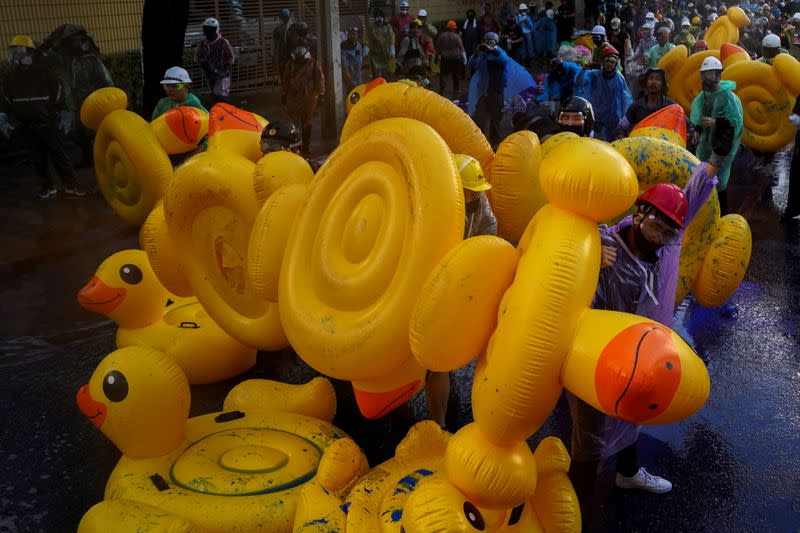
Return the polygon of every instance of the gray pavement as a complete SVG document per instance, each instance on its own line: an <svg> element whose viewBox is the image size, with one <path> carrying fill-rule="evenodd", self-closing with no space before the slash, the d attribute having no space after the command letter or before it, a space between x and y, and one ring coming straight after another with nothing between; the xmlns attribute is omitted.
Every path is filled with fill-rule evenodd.
<svg viewBox="0 0 800 533"><path fill-rule="evenodd" d="M732 317L685 302L680 308L676 327L696 348L708 365L712 383L711 399L699 413L682 423L645 429L640 442L640 460L652 472L669 478L676 488L660 496L611 489L612 465L606 465L599 482L602 501L597 531L645 532L800 531L800 264L800 220L784 226L777 221L785 199L787 177L783 171L771 199L759 206L751 219L754 241L750 271L732 300L738 312ZM79 413L74 396L101 358L113 349L114 325L80 308L74 296L104 258L120 249L136 246L136 230L116 218L101 198L33 200L36 185L28 164L7 159L0 160L0 205L4 214L0 243L0 299L3 303L0 325L0 429L0 532L73 531L84 511L102 499L105 482L119 455L114 446ZM421 396L382 420L370 423L358 415L348 383L336 383L339 408L335 423L356 439L374 465L392 455L394 447L413 423L426 417L425 401ZM220 384L192 388L192 415L220 409L225 393L238 381L251 377L267 377L297 384L316 374L290 351L259 355L259 365L245 376ZM449 427L457 428L470 420L469 397L470 367L455 373ZM569 416L563 401L542 429L531 440L532 445L546 435L556 435L568 442ZM747 180L747 159L742 160L735 177L731 205L735 207ZM92 186L93 175L89 169L80 173L80 183Z"/></svg>

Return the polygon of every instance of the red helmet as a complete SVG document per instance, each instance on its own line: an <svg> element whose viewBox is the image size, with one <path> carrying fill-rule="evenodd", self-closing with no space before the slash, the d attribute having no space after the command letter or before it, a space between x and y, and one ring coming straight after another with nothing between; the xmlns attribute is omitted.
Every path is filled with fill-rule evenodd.
<svg viewBox="0 0 800 533"><path fill-rule="evenodd" d="M613 55L619 57L619 54L620 55L618 50L612 46L607 46L602 50L601 54L601 58L604 59L609 56Z"/></svg>
<svg viewBox="0 0 800 533"><path fill-rule="evenodd" d="M684 223L688 207L688 203L685 194L681 188L673 184L660 183L650 187L639 196L636 201L636 206L645 203L653 206L679 226L684 229Z"/></svg>

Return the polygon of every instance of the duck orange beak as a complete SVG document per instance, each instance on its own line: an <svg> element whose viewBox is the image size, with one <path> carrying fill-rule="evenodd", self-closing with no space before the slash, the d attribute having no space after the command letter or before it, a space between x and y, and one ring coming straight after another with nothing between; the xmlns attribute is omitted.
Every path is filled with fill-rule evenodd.
<svg viewBox="0 0 800 533"><path fill-rule="evenodd" d="M614 337L603 350L598 361L595 373L595 385L598 398L605 411L625 421L641 424L656 417L667 409L678 391L681 379L681 359L668 328L652 322L644 322L627 327Z"/></svg>
<svg viewBox="0 0 800 533"><path fill-rule="evenodd" d="M122 303L126 295L126 289L110 287L96 276L93 276L91 280L77 293L77 300L81 306L90 311L99 313L107 316Z"/></svg>
<svg viewBox="0 0 800 533"><path fill-rule="evenodd" d="M353 386L356 401L359 409L363 416L371 421L382 417L410 400L416 394L421 384L421 380L416 380L389 391L374 392L361 390Z"/></svg>
<svg viewBox="0 0 800 533"><path fill-rule="evenodd" d="M82 413L88 418L90 422L98 428L101 427L106 417L107 411L106 405L100 402L95 401L91 396L88 384L87 384L80 388L76 396L78 406Z"/></svg>

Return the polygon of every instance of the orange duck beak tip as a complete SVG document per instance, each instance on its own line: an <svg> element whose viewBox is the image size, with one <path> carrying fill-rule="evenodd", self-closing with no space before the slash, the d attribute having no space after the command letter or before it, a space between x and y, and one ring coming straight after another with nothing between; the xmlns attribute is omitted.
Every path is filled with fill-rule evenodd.
<svg viewBox="0 0 800 533"><path fill-rule="evenodd" d="M415 395L421 386L421 380L415 380L390 391L367 391L359 389L354 385L353 388L355 397L359 410L366 419L375 420L380 418L407 402Z"/></svg>
<svg viewBox="0 0 800 533"><path fill-rule="evenodd" d="M81 412L88 418L90 422L98 428L102 426L107 414L107 409L106 405L93 399L89 390L89 385L87 384L80 388L76 396L76 401Z"/></svg>
<svg viewBox="0 0 800 533"><path fill-rule="evenodd" d="M109 286L96 276L93 276L91 280L77 293L77 301L81 306L90 311L108 315L121 304L125 297L126 293L126 288L115 288Z"/></svg>
<svg viewBox="0 0 800 533"><path fill-rule="evenodd" d="M620 332L602 351L595 374L595 383L598 399L606 412L629 422L642 423L657 417L669 408L678 390L681 379L681 359L669 329L651 322L642 322L629 327Z"/></svg>

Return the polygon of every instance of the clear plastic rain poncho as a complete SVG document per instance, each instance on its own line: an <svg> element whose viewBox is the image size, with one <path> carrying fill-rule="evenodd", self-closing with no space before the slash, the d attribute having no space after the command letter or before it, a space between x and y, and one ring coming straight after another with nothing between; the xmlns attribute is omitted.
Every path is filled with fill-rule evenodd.
<svg viewBox="0 0 800 533"><path fill-rule="evenodd" d="M619 233L633 223L630 215L614 226L600 225L600 230L602 245L616 246L617 258L613 266L602 268L592 308L610 310L636 314L671 326L674 311L680 259L682 232L675 244L661 247L657 253L658 260L652 264L636 258L630 251ZM602 460L611 456L635 442L638 437L640 426L607 416L571 394L566 393L573 421L571 454L574 461ZM716 177L708 178L705 172L706 163L700 163L684 190L687 198L688 208L684 225L688 225L712 192L717 182Z"/></svg>

